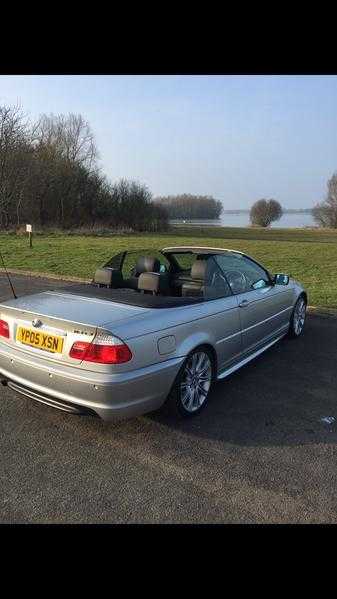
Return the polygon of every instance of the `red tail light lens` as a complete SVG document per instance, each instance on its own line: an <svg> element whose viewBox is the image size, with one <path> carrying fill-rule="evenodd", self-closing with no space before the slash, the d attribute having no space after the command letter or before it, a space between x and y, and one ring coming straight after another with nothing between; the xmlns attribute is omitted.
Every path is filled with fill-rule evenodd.
<svg viewBox="0 0 337 599"><path fill-rule="evenodd" d="M131 360L132 354L128 346L119 339L109 335L102 335L96 337L92 343L80 341L74 343L70 351L70 357L83 361L107 364L119 364L127 362Z"/></svg>
<svg viewBox="0 0 337 599"><path fill-rule="evenodd" d="M9 338L9 326L7 322L3 320L0 320L0 336L7 338Z"/></svg>
<svg viewBox="0 0 337 599"><path fill-rule="evenodd" d="M70 357L81 360L83 360L84 357L87 350L91 343L87 342L83 342L79 341L73 344L69 353Z"/></svg>

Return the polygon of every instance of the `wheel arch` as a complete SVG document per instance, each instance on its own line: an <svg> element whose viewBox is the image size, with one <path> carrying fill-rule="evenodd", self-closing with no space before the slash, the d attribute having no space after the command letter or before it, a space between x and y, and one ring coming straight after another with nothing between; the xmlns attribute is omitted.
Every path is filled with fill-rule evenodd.
<svg viewBox="0 0 337 599"><path fill-rule="evenodd" d="M301 290L295 297L295 301L294 302L293 307L294 309L296 304L300 298L304 298L307 306L308 302L308 296L306 291L305 290Z"/></svg>
<svg viewBox="0 0 337 599"><path fill-rule="evenodd" d="M306 291L304 289L299 295L298 297L303 297L306 303L307 305L308 303L308 296Z"/></svg>
<svg viewBox="0 0 337 599"><path fill-rule="evenodd" d="M204 348L211 352L213 363L214 369L213 376L213 380L216 380L218 371L218 359L215 347L210 342L209 340L204 340L206 341L201 341L191 346L189 350L186 354L186 359L193 352L199 349Z"/></svg>
<svg viewBox="0 0 337 599"><path fill-rule="evenodd" d="M163 405L162 410L166 411L169 414L173 414L177 415L182 413L180 408L177 407L178 397L178 386L188 358L191 354L201 349L206 350L211 354L211 358L213 366L213 375L211 383L214 383L217 379L217 358L216 351L213 345L208 341L203 342L199 343L190 346L190 349L186 355L184 356L184 360L167 396L166 400Z"/></svg>

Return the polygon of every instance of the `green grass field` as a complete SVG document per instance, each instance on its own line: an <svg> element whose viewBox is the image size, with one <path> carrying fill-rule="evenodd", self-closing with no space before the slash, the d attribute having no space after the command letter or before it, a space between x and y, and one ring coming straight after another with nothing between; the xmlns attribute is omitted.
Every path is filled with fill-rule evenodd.
<svg viewBox="0 0 337 599"><path fill-rule="evenodd" d="M309 296L309 304L315 306L337 308L337 231L292 229L272 229L205 227L186 226L173 228L169 234L140 234L99 237L55 234L51 235L35 235L33 242L33 249L29 248L27 236L0 234L0 248L4 256L7 268L18 269L78 277L91 277L96 268L121 249L156 248L178 245L209 245L215 247L226 247L240 250L250 255L262 263L272 272L284 272L299 280L307 289Z"/></svg>

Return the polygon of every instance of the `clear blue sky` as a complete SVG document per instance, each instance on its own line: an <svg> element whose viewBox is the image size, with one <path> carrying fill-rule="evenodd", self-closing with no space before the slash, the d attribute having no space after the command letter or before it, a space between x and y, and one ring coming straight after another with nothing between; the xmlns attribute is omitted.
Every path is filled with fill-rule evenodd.
<svg viewBox="0 0 337 599"><path fill-rule="evenodd" d="M156 196L181 193L208 194L224 201L225 208L247 208L259 197L273 197L289 208L310 207L325 196L327 179L337 170L337 76L0 76L0 104L20 103L27 115L34 119L42 113L81 113L89 122L94 132L101 158L100 166L110 179L129 178L145 183Z"/></svg>

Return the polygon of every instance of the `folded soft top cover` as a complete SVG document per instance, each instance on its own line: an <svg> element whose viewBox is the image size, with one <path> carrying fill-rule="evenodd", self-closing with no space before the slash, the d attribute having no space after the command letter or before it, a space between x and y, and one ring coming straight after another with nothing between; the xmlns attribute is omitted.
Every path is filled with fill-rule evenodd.
<svg viewBox="0 0 337 599"><path fill-rule="evenodd" d="M69 293L86 297L93 297L99 299L126 304L136 306L147 308L171 308L199 303L204 301L204 297L185 297L159 296L141 293L135 290L122 288L118 289L102 288L96 286L92 284L68 284L70 285L53 290L57 293Z"/></svg>

